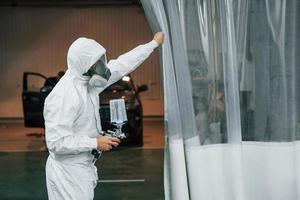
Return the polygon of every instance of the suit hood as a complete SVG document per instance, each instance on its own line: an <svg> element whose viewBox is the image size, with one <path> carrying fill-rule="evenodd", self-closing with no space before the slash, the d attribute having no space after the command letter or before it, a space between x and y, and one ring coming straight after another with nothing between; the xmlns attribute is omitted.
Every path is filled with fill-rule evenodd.
<svg viewBox="0 0 300 200"><path fill-rule="evenodd" d="M74 76L75 76L80 79L85 80L89 80L89 77L85 76L82 75L87 72L91 66L97 62L104 54L105 57L106 50L104 47L94 40L92 39L81 37L74 41L69 48L67 55L67 62L68 68ZM105 62L107 62L106 57L105 58Z"/></svg>

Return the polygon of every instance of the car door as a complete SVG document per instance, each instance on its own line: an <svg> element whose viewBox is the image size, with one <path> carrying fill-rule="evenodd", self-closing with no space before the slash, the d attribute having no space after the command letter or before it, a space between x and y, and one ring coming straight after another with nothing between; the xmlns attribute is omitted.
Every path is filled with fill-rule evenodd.
<svg viewBox="0 0 300 200"><path fill-rule="evenodd" d="M23 77L23 84L22 99L23 105L24 121L25 127L39 127L43 128L44 126L43 110L44 104L45 99L47 95L46 93L41 92L41 88L42 88L47 78L47 77L41 74L33 72L24 72Z"/></svg>

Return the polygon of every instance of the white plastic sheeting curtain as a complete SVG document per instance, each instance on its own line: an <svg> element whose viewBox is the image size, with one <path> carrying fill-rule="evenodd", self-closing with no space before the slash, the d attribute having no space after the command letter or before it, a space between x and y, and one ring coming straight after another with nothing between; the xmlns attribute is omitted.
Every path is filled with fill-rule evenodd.
<svg viewBox="0 0 300 200"><path fill-rule="evenodd" d="M153 31L164 31L167 39L161 50L161 63L164 87L166 144L165 145L165 199L234 200L293 200L300 199L300 142L296 141L300 138L300 114L299 99L300 71L297 67L300 63L298 53L300 41L300 17L298 13L300 9L300 2L296 0L207 0L141 0L142 4L149 23Z"/></svg>

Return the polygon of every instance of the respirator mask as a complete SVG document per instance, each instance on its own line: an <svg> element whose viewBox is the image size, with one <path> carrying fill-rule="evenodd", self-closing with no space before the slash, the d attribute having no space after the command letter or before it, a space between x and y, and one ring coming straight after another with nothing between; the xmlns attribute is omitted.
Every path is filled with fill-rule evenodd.
<svg viewBox="0 0 300 200"><path fill-rule="evenodd" d="M89 70L85 73L82 75L91 77L88 84L94 87L104 87L107 83L111 75L111 73L109 69L107 67L104 56L102 56L95 64L91 66Z"/></svg>

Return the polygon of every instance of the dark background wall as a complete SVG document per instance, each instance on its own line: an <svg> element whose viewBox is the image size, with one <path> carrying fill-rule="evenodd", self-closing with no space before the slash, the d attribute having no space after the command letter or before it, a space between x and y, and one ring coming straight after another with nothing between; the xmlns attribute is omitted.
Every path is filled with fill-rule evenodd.
<svg viewBox="0 0 300 200"><path fill-rule="evenodd" d="M153 37L141 8L136 5L128 5L122 6L58 7L0 7L0 25L1 29L0 34L0 118L19 118L23 117L21 97L22 87L22 75L24 71L32 71L41 73L47 76L55 75L60 70L66 70L66 56L68 48L75 39L81 36L93 38L103 45L107 50L108 59L113 58L133 48L139 44L149 42ZM162 92L158 56L157 50L141 67L132 74L136 84L148 84L150 90L142 94L142 98L145 115L163 115L163 97ZM37 85L31 85L30 87L39 87L36 81Z"/></svg>

